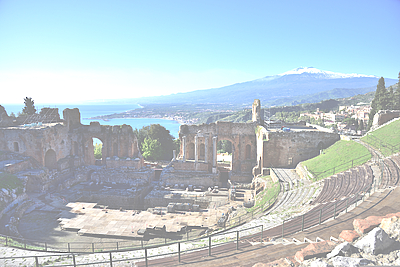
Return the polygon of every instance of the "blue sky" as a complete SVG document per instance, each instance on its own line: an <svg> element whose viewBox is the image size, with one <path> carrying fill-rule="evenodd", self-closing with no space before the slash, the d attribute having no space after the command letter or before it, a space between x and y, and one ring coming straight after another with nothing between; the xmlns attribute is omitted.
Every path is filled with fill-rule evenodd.
<svg viewBox="0 0 400 267"><path fill-rule="evenodd" d="M343 73L355 73L382 76L396 79L400 70L400 0L346 0L324 1L319 0L287 1L250 1L207 1L170 1L98 0L92 1L56 0L0 0L0 86L2 94L0 103L22 103L25 96L30 96L38 103L76 103L81 101L101 99L132 98L214 88L277 74L302 66Z"/></svg>

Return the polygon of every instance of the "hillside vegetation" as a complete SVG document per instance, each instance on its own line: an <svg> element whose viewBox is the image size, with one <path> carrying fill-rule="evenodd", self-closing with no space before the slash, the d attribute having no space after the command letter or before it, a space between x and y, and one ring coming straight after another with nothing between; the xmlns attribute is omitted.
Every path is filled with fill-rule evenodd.
<svg viewBox="0 0 400 267"><path fill-rule="evenodd" d="M15 175L6 173L0 173L0 190L1 188L10 189L15 189L20 190L23 188L23 184L21 180L16 177Z"/></svg>
<svg viewBox="0 0 400 267"><path fill-rule="evenodd" d="M389 156L395 153L400 152L400 120L396 120L391 123L374 131L369 133L365 136L360 139L369 144L375 148L381 151L384 156Z"/></svg>
<svg viewBox="0 0 400 267"><path fill-rule="evenodd" d="M360 144L354 141L348 141L340 140L325 150L324 150L322 154L306 161L302 162L303 166L306 166L308 170L314 175L314 179L319 180L331 176L331 175L345 171L355 166L360 165L366 162L371 159L371 155L367 148Z"/></svg>

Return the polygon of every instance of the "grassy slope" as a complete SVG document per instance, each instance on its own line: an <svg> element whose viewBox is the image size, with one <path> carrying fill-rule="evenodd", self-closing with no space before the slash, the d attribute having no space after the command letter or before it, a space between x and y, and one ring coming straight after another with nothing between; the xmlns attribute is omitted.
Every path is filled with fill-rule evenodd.
<svg viewBox="0 0 400 267"><path fill-rule="evenodd" d="M380 150L385 156L389 156L400 151L400 120L396 120L389 124L370 133L362 138L362 142L363 141Z"/></svg>
<svg viewBox="0 0 400 267"><path fill-rule="evenodd" d="M323 151L323 154L316 157L303 162L302 164L317 178L317 180L325 178L329 176L349 169L353 166L357 166L366 162L371 158L371 154L369 152L367 148L360 144L353 141L348 141L340 140L330 147Z"/></svg>
<svg viewBox="0 0 400 267"><path fill-rule="evenodd" d="M256 196L256 201L255 206L246 210L249 212L258 209L256 208L263 207L270 199L272 203L275 197L276 198L278 194L280 191L280 183L278 182L273 182L269 175L268 176L260 177L262 178L266 180L267 180L267 185L265 189Z"/></svg>
<svg viewBox="0 0 400 267"><path fill-rule="evenodd" d="M0 173L0 188L13 189L18 188L22 188L23 186L23 185L20 179L19 179L14 175L6 173Z"/></svg>

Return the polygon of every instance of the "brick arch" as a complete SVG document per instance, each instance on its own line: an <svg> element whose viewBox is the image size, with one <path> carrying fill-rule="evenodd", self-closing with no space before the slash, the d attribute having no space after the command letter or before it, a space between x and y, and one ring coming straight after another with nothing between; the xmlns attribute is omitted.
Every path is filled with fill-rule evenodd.
<svg viewBox="0 0 400 267"><path fill-rule="evenodd" d="M45 154L45 167L47 167L49 169L57 169L57 163L56 152L52 149L48 149Z"/></svg>
<svg viewBox="0 0 400 267"><path fill-rule="evenodd" d="M252 123L241 123L223 122L219 121L215 123L198 125L182 125L180 129L179 136L181 142L180 155L179 159L185 162L193 157L190 154L192 143L197 144L197 148L195 150L197 154L197 161L195 156L195 162L187 162L186 165L177 164L178 168L182 168L186 170L207 170L213 173L218 173L217 169L216 148L218 141L227 140L231 142L233 155L231 170L237 174L243 173L243 177L247 175L252 176L252 169L256 164L256 159L255 154L257 150L256 145L256 137L255 130L256 124ZM251 145L252 158L246 160L246 145ZM204 148L204 159L203 156L203 146Z"/></svg>

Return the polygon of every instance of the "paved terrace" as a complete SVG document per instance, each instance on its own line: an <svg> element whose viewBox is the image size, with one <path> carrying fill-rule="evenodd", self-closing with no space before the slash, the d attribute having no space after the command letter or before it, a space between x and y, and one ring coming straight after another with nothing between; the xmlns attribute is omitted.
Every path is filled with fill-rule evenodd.
<svg viewBox="0 0 400 267"><path fill-rule="evenodd" d="M229 206L222 206L197 212L187 212L167 213L163 210L162 215L154 214L148 211L120 210L96 208L97 203L86 203L75 202L66 205L71 208L70 212L77 215L73 218L60 218L60 225L62 229L76 231L81 235L90 234L105 237L140 238L144 236L137 233L139 229L154 228L152 227L163 228L165 225L167 233L178 233L185 227L197 227L212 228L221 216L228 211Z"/></svg>

